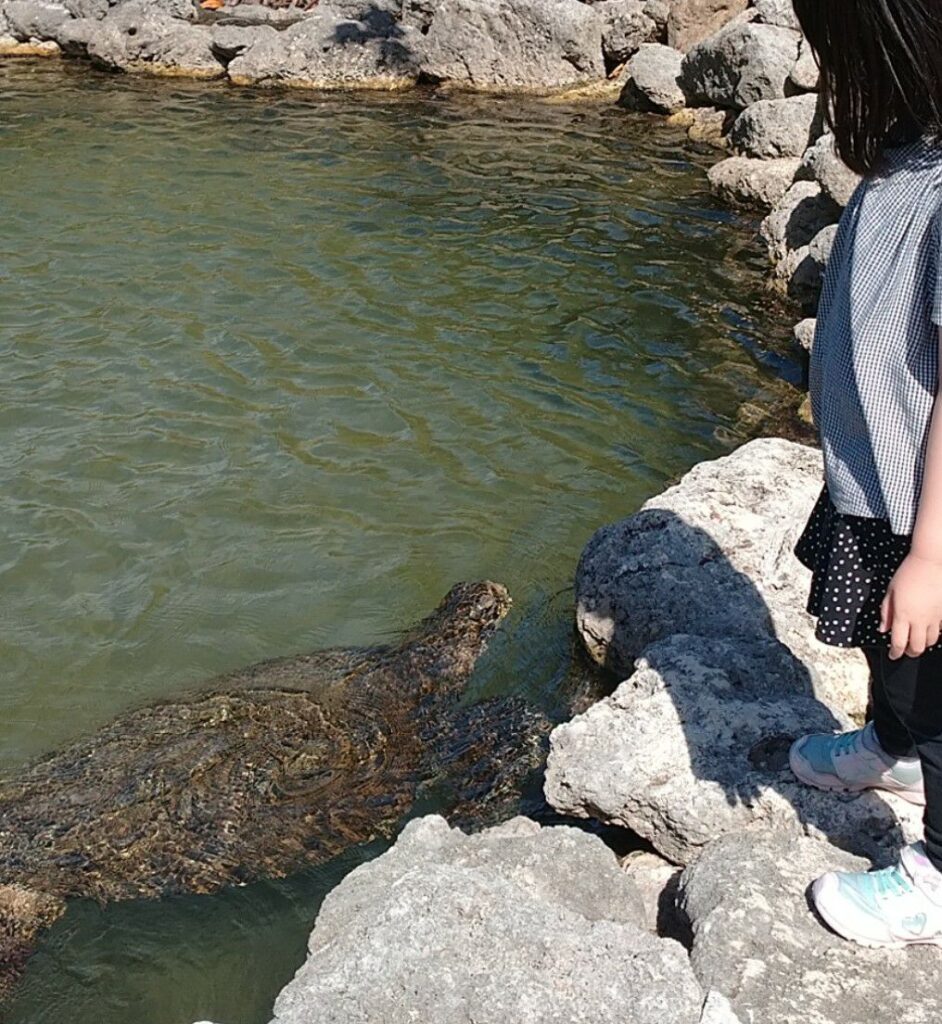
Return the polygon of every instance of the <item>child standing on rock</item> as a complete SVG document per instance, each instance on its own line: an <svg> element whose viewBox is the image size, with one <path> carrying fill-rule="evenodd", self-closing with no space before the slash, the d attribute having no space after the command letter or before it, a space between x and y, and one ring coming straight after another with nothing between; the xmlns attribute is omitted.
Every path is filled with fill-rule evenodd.
<svg viewBox="0 0 942 1024"><path fill-rule="evenodd" d="M824 455L825 488L798 543L795 554L814 572L808 610L817 616L817 636L827 644L863 648L872 673L872 720L865 728L840 735L808 735L796 741L791 750L791 770L806 784L833 790L887 789L925 808L925 841L905 848L897 865L880 871L826 874L813 885L813 898L820 915L836 932L863 945L897 947L915 943L942 944L942 443L942 400L938 400L942 314L942 6L935 0L793 0L796 14L820 64L823 96L839 155L864 178L843 214L827 268L811 360L811 401Z"/></svg>

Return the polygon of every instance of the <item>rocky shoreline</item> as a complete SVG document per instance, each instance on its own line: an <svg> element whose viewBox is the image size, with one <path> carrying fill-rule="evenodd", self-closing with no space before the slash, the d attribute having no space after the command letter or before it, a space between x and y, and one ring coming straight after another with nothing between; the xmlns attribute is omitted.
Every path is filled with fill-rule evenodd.
<svg viewBox="0 0 942 1024"><path fill-rule="evenodd" d="M919 811L889 794L829 794L798 785L787 767L788 744L806 730L847 727L864 713L866 674L858 652L823 648L799 599L808 578L791 549L820 487L820 456L814 449L781 439L759 439L720 459L700 465L634 515L597 531L585 549L577 574L577 628L588 652L626 677L613 693L553 731L545 790L551 806L566 815L624 826L646 838L655 851L619 860L600 838L564 824L544 827L522 817L469 836L435 815L411 821L388 852L353 871L327 896L310 937L308 958L276 1001L272 1024L330 1024L412 1020L451 1024L757 1024L814 1020L818 1024L869 1024L878 1004L884 1017L921 1023L939 1018L936 950L867 950L837 938L814 916L805 897L810 883L825 870L886 863L920 830Z"/></svg>

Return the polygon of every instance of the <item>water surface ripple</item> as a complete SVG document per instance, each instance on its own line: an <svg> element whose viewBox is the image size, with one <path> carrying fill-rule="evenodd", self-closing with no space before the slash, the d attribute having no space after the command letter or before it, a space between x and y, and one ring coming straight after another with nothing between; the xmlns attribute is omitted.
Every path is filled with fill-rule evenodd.
<svg viewBox="0 0 942 1024"><path fill-rule="evenodd" d="M518 611L475 683L482 693L518 690L546 700L568 649L568 582L581 547L595 525L626 513L695 461L721 453L740 404L772 393L798 370L784 353L760 278L765 264L751 231L707 196L701 163L679 134L613 109L585 110L523 102L283 95L111 78L25 62L0 67L0 626L0 768L10 768L142 701L159 698L201 678L266 657L326 645L367 643L422 615L460 578L496 577L517 596ZM343 862L280 885L145 906L73 908L37 955L11 1017L14 1022L185 1024L204 1015L231 1024L258 1024L302 955L304 938L324 890L368 851L354 851Z"/></svg>

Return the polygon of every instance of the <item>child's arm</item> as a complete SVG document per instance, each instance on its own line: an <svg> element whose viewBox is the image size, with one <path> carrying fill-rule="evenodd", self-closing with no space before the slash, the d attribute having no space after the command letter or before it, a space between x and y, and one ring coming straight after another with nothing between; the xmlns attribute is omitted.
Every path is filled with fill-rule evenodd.
<svg viewBox="0 0 942 1024"><path fill-rule="evenodd" d="M905 654L915 658L939 640L942 626L942 327L939 331L940 359L940 385L932 416L927 447L925 470L911 550L892 579L882 605L881 631L891 633L890 657L896 659Z"/></svg>

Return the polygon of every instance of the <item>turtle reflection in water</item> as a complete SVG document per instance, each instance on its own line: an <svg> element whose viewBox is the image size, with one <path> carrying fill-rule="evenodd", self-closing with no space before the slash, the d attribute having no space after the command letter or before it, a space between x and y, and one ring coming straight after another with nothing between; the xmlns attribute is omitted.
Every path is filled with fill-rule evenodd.
<svg viewBox="0 0 942 1024"><path fill-rule="evenodd" d="M351 845L392 833L424 782L447 777L452 810L471 812L490 794L511 792L538 761L549 724L542 715L511 697L462 708L458 698L476 662L511 605L505 588L490 582L457 584L435 612L393 645L362 649L336 649L265 662L220 678L195 695L126 712L92 736L37 761L0 784L0 995L10 988L31 953L38 933L63 912L66 898L85 897L103 902L212 891L262 878L277 878L332 857Z"/></svg>

